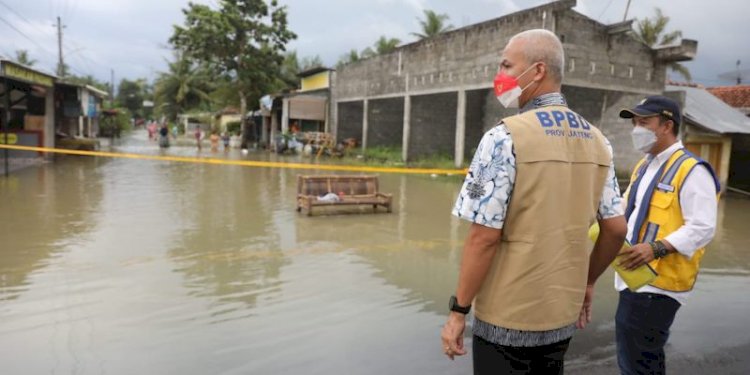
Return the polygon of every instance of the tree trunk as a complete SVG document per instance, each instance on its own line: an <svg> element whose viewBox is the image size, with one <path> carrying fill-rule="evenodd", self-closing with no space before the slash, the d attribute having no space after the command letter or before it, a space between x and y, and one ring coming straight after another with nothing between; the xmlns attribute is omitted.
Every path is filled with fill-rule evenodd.
<svg viewBox="0 0 750 375"><path fill-rule="evenodd" d="M240 119L241 127L241 149L248 149L248 144L247 140L248 136L248 131L246 123L246 117L245 115L247 111L247 100L244 91L239 90L240 102L240 109L241 121Z"/></svg>

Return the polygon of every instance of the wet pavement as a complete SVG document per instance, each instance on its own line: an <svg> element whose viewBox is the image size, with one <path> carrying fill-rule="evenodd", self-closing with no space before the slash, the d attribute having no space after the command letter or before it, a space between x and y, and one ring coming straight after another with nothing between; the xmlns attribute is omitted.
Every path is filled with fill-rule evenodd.
<svg viewBox="0 0 750 375"><path fill-rule="evenodd" d="M370 214L371 208L322 209L311 218L295 212L296 174L317 172L134 160L61 156L54 162L18 171L0 182L0 366L3 374L249 374L471 374L470 357L451 362L442 355L439 334L447 312L447 299L455 288L461 247L469 225L448 215L461 183L455 178L382 174L380 190L394 194L394 213ZM667 350L670 365L686 373L725 369L724 373L747 373L742 357L750 354L750 233L750 200L727 196L721 202L718 232L706 255L694 296L678 313ZM598 282L592 325L576 334L567 357L567 373L614 373L614 313L617 299L610 270ZM260 160L273 158L258 150L247 154L180 147L160 150L139 131L114 148L122 152Z"/></svg>

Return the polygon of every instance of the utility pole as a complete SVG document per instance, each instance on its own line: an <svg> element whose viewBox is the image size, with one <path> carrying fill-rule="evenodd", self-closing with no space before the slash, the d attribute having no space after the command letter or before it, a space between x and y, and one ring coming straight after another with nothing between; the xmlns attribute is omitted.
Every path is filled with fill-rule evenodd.
<svg viewBox="0 0 750 375"><path fill-rule="evenodd" d="M623 19L623 22L627 20L627 16L631 2L631 0L628 0L627 3Z"/></svg>
<svg viewBox="0 0 750 375"><path fill-rule="evenodd" d="M57 74L59 78L64 78L65 71L64 66L63 54L62 43L62 28L65 26L62 26L60 17L58 15L57 20L57 24L58 44L59 58L57 70Z"/></svg>

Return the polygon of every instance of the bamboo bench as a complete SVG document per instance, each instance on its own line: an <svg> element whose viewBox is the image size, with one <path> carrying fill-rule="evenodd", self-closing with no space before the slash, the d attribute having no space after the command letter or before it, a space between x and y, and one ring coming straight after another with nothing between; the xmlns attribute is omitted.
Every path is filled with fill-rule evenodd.
<svg viewBox="0 0 750 375"><path fill-rule="evenodd" d="M313 207L323 206L362 205L372 205L375 213L379 205L386 208L387 212L392 212L392 195L378 192L378 180L377 176L355 175L298 175L297 196L297 211L301 212L303 208L307 210L307 215L311 216ZM329 193L337 194L340 198L336 201L324 201L317 199Z"/></svg>

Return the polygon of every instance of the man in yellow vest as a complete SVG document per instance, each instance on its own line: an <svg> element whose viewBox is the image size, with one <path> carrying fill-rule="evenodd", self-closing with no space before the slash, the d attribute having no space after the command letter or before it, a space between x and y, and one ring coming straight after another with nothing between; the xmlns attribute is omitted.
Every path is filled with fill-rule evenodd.
<svg viewBox="0 0 750 375"><path fill-rule="evenodd" d="M650 96L631 109L622 110L619 117L631 119L633 124L632 138L634 147L647 155L635 167L625 197L625 212L628 224L628 238L633 246L625 251L626 258L620 263L630 270L648 263L659 275L651 284L631 292L620 277L616 275L615 286L620 293L616 319L616 335L619 367L623 374L665 374L665 359L664 348L677 310L687 299L695 283L704 249L713 237L716 223L717 203L720 186L713 170L709 164L687 151L678 137L681 120L680 108L676 102L663 96Z"/></svg>
<svg viewBox="0 0 750 375"><path fill-rule="evenodd" d="M456 294L449 299L450 314L441 334L444 353L451 358L466 353L463 340L466 316L474 305L473 350L474 374L557 374L563 372L564 356L577 324L580 329L590 320L593 284L614 258L622 245L626 230L620 194L612 162L612 149L605 137L583 117L570 109L560 91L564 68L563 47L557 36L549 31L540 29L522 32L510 39L502 54L499 74L495 79L495 94L503 106L521 109L520 114L506 118L482 137L452 214L472 223L465 241ZM590 255L587 246L587 228L597 218L601 227L601 234Z"/></svg>

